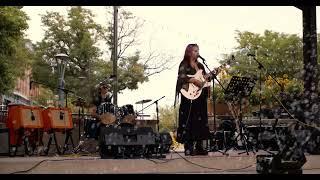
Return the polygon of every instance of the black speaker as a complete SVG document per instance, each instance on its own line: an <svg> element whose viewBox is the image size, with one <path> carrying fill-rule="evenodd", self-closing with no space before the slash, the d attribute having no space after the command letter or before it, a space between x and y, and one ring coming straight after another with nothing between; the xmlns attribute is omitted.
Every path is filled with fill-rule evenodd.
<svg viewBox="0 0 320 180"><path fill-rule="evenodd" d="M303 174L302 167L306 162L306 159L304 155L301 156L301 160L284 160L281 156L277 155L257 155L256 160L257 163L256 168L257 173L262 174Z"/></svg>
<svg viewBox="0 0 320 180"><path fill-rule="evenodd" d="M5 129L0 129L0 155L7 155L8 157L9 153L9 149L10 147L9 140L9 129L7 128L3 128Z"/></svg>
<svg viewBox="0 0 320 180"><path fill-rule="evenodd" d="M126 145L124 146L131 145L154 145L155 143L155 134L152 129L147 127L139 128L136 129L132 127L114 127L110 126L112 127L101 127L100 130L100 144L103 144L107 146L110 145Z"/></svg>
<svg viewBox="0 0 320 180"><path fill-rule="evenodd" d="M160 140L159 144L162 149L161 149L163 153L169 153L170 149L170 145L171 147L173 140L172 142L172 138L170 134L168 133L162 132L164 133L160 133L159 135L160 137L159 141Z"/></svg>
<svg viewBox="0 0 320 180"><path fill-rule="evenodd" d="M278 153L274 155L258 155L256 161L257 159L257 164L256 169L258 173L265 174L271 174L269 173L278 174L302 174L302 167L307 161L307 160L304 154L304 149L303 147L305 143L306 137L308 134L308 132L304 130L295 130L288 133L286 136L282 137L282 143L281 141Z"/></svg>
<svg viewBox="0 0 320 180"><path fill-rule="evenodd" d="M151 127L141 127L137 128L124 126L123 127L119 126L117 127L111 126L105 127L107 126L101 126L100 129L99 143L100 147L100 155L102 159L111 157L118 158L125 158L140 157L147 156L150 154L149 150L156 144L155 140L156 136Z"/></svg>

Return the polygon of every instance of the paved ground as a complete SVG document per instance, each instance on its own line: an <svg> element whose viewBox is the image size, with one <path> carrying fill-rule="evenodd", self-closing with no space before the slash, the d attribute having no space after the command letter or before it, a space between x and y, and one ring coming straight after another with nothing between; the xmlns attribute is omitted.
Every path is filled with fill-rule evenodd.
<svg viewBox="0 0 320 180"><path fill-rule="evenodd" d="M229 151L229 157L218 152L210 152L208 156L191 156L185 157L182 152L172 152L166 155L166 158L158 159L100 159L100 157L96 155L84 156L77 155L55 156L47 157L43 156L27 157L0 157L0 173L3 174L19 173L30 174L133 174L131 173L138 174L144 173L151 174L170 174L175 173L182 174L187 173L234 174L256 174L256 156L251 151L249 155L245 154L238 155L238 152L234 151ZM320 155L306 155L307 161L303 167L303 174L320 174Z"/></svg>

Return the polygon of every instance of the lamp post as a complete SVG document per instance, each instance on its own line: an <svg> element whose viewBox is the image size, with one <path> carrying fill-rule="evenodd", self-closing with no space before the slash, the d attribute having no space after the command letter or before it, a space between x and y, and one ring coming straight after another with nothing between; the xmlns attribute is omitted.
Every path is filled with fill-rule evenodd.
<svg viewBox="0 0 320 180"><path fill-rule="evenodd" d="M58 87L59 87L58 91L58 95L59 99L58 104L59 107L63 107L64 103L64 91L63 91L65 83L64 78L66 62L67 58L69 58L69 56L65 54L61 53L58 54L54 56L57 60L57 65L59 77L58 82Z"/></svg>

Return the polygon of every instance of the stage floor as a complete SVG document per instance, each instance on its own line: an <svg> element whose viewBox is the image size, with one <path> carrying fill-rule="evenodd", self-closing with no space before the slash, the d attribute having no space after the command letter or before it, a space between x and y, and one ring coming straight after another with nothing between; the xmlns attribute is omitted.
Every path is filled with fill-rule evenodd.
<svg viewBox="0 0 320 180"><path fill-rule="evenodd" d="M172 152L166 154L166 158L156 159L158 158L146 159L102 159L97 155L84 155L76 154L60 156L52 156L48 157L44 156L22 157L0 157L0 174L12 174L10 173L23 174L187 174L257 174L256 169L256 155L261 154L267 154L266 152L260 151L254 155L251 151L248 156L246 153L239 155L237 154L244 151L228 151L229 157L218 152L211 152L206 156L184 156L184 152ZM303 174L320 174L320 155L310 155L306 154L307 161L303 167Z"/></svg>

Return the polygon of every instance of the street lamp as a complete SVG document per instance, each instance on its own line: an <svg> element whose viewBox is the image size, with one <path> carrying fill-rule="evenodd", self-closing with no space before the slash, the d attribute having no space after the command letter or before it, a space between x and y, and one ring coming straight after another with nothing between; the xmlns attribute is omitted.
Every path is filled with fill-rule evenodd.
<svg viewBox="0 0 320 180"><path fill-rule="evenodd" d="M57 60L57 66L59 77L60 75L58 82L58 88L59 86L58 92L59 98L58 105L59 107L63 107L64 103L64 91L63 91L65 83L64 78L65 69L66 63L67 58L69 58L69 56L65 54L61 53L58 54L54 56Z"/></svg>

